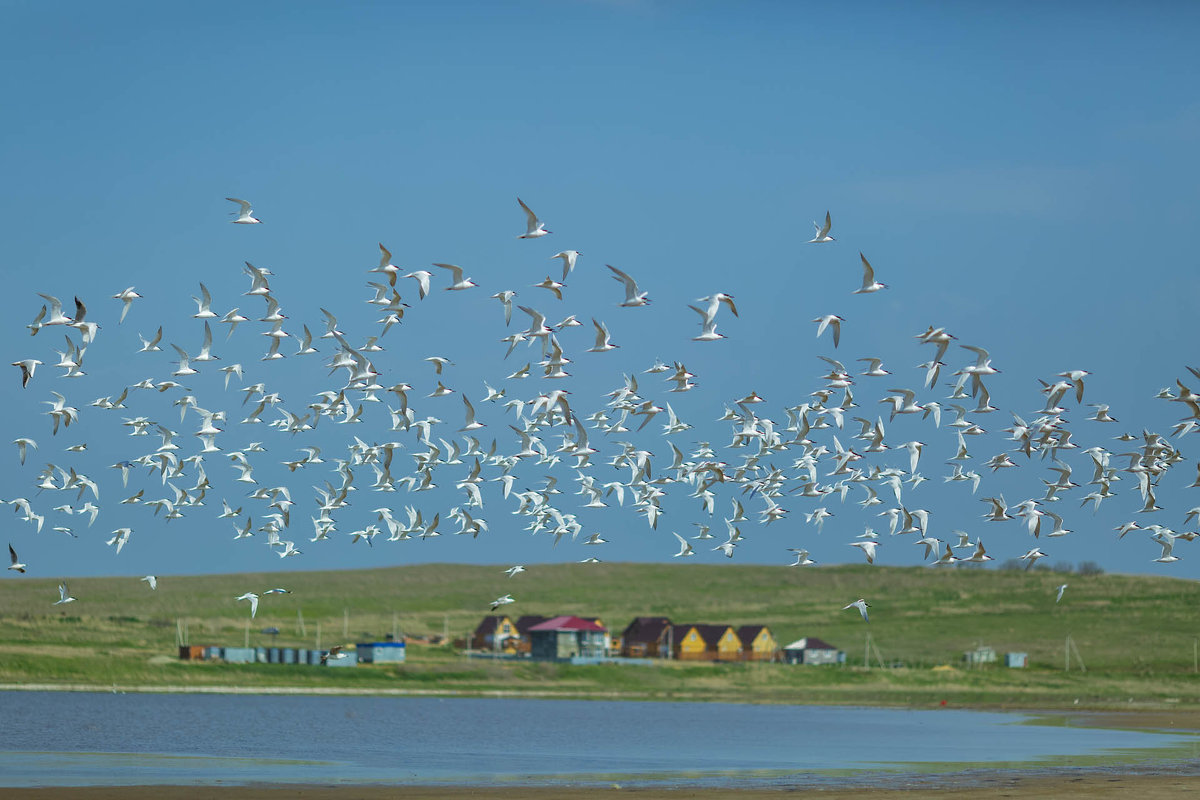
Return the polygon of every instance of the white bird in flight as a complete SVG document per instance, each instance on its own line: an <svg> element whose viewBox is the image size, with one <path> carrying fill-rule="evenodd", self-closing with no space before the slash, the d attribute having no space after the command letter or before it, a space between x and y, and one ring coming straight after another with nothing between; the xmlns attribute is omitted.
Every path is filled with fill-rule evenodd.
<svg viewBox="0 0 1200 800"><path fill-rule="evenodd" d="M237 214L237 218L231 222L237 224L257 224L262 222L252 215L252 211L251 204L247 201L231 197L226 197L228 201L239 204L240 208L238 212L230 212Z"/></svg>
<svg viewBox="0 0 1200 800"><path fill-rule="evenodd" d="M246 600L250 600L251 618L255 617L257 611L259 599L259 594L248 592L234 599L237 601Z"/></svg>
<svg viewBox="0 0 1200 800"><path fill-rule="evenodd" d="M60 582L59 589L60 599L52 605L56 605L68 603L76 601L76 598L70 595L66 582Z"/></svg>
<svg viewBox="0 0 1200 800"><path fill-rule="evenodd" d="M526 214L527 220L527 228L526 232L517 238L539 238L552 232L545 229L544 225L533 211L518 197L518 202Z"/></svg>
<svg viewBox="0 0 1200 800"><path fill-rule="evenodd" d="M830 214L827 210L826 218L823 226L814 221L815 237L807 243L822 243L835 241L834 237L829 236L829 232L831 227L831 219Z"/></svg>
<svg viewBox="0 0 1200 800"><path fill-rule="evenodd" d="M434 266L450 270L452 273L452 285L444 288L449 291L454 290L464 290L477 286L470 278L464 278L463 269L457 265L441 263L435 263Z"/></svg>
<svg viewBox="0 0 1200 800"><path fill-rule="evenodd" d="M148 575L141 578L140 580L148 583L149 587L153 590L156 590L157 586L157 577L154 575Z"/></svg>
<svg viewBox="0 0 1200 800"><path fill-rule="evenodd" d="M14 549L10 542L9 547L11 565L7 568L22 574L26 572L27 565L20 562Z"/></svg>
<svg viewBox="0 0 1200 800"><path fill-rule="evenodd" d="M865 621L869 622L868 614L867 610L870 606L862 597L854 602L843 607L842 611L854 608L858 610Z"/></svg>
<svg viewBox="0 0 1200 800"><path fill-rule="evenodd" d="M563 250L550 258L560 258L563 262L563 268L562 281L565 281L570 272L574 269L578 257L582 253L574 250Z"/></svg>
<svg viewBox="0 0 1200 800"><path fill-rule="evenodd" d="M133 300L141 298L141 295L135 292L133 285L112 296L115 299L123 301L123 307L119 319L118 324L122 324L132 304Z"/></svg>
<svg viewBox="0 0 1200 800"><path fill-rule="evenodd" d="M863 278L861 287L852 293L872 293L888 287L885 284L876 281L874 271L871 265L860 251L860 257L863 269Z"/></svg>
<svg viewBox="0 0 1200 800"><path fill-rule="evenodd" d="M628 274L617 268L610 265L606 265L614 274L614 278L624 283L625 293L625 299L619 305L623 307L632 307L643 306L649 304L648 293L640 291L636 282Z"/></svg>

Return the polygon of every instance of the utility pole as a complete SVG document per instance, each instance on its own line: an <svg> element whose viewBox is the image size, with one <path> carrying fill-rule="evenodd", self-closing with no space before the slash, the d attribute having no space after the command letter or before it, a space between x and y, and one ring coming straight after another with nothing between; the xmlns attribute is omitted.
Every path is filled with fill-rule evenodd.
<svg viewBox="0 0 1200 800"><path fill-rule="evenodd" d="M299 608L297 610L298 624L300 632L300 636L302 639L306 637L305 625L302 612Z"/></svg>
<svg viewBox="0 0 1200 800"><path fill-rule="evenodd" d="M244 647L248 648L249 646L250 624L250 620L248 617L245 624Z"/></svg>

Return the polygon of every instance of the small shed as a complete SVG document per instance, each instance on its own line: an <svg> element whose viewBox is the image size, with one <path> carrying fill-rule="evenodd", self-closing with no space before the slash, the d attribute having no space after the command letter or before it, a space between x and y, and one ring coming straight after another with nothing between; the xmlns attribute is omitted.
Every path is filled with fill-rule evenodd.
<svg viewBox="0 0 1200 800"><path fill-rule="evenodd" d="M1023 668L1027 667L1028 659L1028 654L1024 652L1007 652L1004 657L1005 666L1011 668Z"/></svg>
<svg viewBox="0 0 1200 800"><path fill-rule="evenodd" d="M606 657L607 630L601 624L573 616L565 615L552 618L529 628L532 658L540 660L552 660L569 659L575 657Z"/></svg>
<svg viewBox="0 0 1200 800"><path fill-rule="evenodd" d="M783 649L784 660L791 664L817 665L824 664L836 664L843 663L845 659L845 654L832 645L816 637L803 637L787 645Z"/></svg>
<svg viewBox="0 0 1200 800"><path fill-rule="evenodd" d="M963 661L971 665L987 663L994 663L998 660L995 650L991 647L981 645L972 650L964 652Z"/></svg>
<svg viewBox="0 0 1200 800"><path fill-rule="evenodd" d="M404 641L360 643L356 644L356 651L358 655L358 661L365 663L404 663L406 655L406 646Z"/></svg>

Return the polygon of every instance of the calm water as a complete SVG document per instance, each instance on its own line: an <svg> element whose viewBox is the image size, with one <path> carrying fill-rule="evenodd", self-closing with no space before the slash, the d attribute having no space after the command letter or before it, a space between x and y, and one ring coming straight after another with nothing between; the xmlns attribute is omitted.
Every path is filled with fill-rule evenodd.
<svg viewBox="0 0 1200 800"><path fill-rule="evenodd" d="M0 786L256 783L261 782L318 783L638 783L800 785L857 778L874 781L895 771L917 773L946 769L1045 768L1116 761L1147 761L1169 767L1197 755L1197 736L1029 725L1027 716L983 712L683 703L552 701L516 699L110 694L0 692L6 725L0 726Z"/></svg>

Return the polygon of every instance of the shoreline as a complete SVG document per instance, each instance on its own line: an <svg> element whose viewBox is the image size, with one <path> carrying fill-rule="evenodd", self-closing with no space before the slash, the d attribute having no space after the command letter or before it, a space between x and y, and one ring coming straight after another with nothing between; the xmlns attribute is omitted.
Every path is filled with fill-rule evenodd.
<svg viewBox="0 0 1200 800"><path fill-rule="evenodd" d="M1131 775L1071 772L1061 775L1018 775L996 772L960 779L948 778L946 783L918 781L905 785L888 787L855 785L842 787L782 786L778 788L679 788L546 786L399 786L324 784L307 785L187 786L161 785L97 787L42 787L5 790L5 797L23 800L190 800L199 796L228 800L340 800L350 795L359 800L553 800L564 798L630 798L636 800L776 800L799 791L813 792L828 800L851 800L865 796L882 800L926 798L945 800L989 800L1001 798L1126 798L1136 794L1140 800L1168 800L1193 796L1200 787L1200 776L1176 774Z"/></svg>
<svg viewBox="0 0 1200 800"><path fill-rule="evenodd" d="M615 702L731 702L727 700L718 701L622 692L587 692L521 689L481 689L477 690L376 687L322 687L153 684L129 685L68 683L0 683L0 691L165 694L261 695L272 696L420 697L606 701ZM1200 733L1200 709L1162 704L1141 704L1128 708L1097 706L1024 706L1016 704L974 704L935 706L905 704L857 703L828 703L814 697L803 703L741 701L748 704L834 706L930 710L979 711L1021 714L1035 718L1070 719L1085 727L1140 730L1189 731Z"/></svg>

